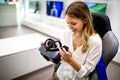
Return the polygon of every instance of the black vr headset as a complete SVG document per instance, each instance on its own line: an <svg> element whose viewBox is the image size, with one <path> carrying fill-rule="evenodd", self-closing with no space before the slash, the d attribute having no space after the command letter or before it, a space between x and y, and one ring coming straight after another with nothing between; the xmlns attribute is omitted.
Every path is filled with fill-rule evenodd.
<svg viewBox="0 0 120 80"><path fill-rule="evenodd" d="M66 46L62 46L61 42L59 41L54 41L54 40L49 38L49 40L48 38L42 46L41 44L41 47L39 49L40 52L43 57L48 61L52 61L52 62L57 64L58 63L59 63L61 59L60 58L59 52L59 48L63 49L64 48L68 51L69 48Z"/></svg>

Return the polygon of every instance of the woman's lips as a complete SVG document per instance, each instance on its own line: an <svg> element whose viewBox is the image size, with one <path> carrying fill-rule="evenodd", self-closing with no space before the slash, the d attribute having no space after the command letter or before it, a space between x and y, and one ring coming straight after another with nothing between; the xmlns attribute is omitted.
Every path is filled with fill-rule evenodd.
<svg viewBox="0 0 120 80"><path fill-rule="evenodd" d="M75 29L70 29L74 32L77 30Z"/></svg>

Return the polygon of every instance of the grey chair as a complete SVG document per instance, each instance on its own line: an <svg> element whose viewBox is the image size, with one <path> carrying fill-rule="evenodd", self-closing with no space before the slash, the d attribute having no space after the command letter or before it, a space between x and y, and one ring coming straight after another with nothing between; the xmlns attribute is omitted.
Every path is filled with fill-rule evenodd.
<svg viewBox="0 0 120 80"><path fill-rule="evenodd" d="M103 48L102 52L102 56L103 62L105 66L105 70L106 69L109 63L110 63L117 53L119 45L118 39L116 37L112 31L110 21L108 16L104 14L96 13L92 13L94 27L95 31L99 34L102 39L102 48ZM96 68L90 75L91 79L90 77L90 80L101 80L98 78L98 74ZM61 63L57 64L54 68L54 72L56 72L60 64Z"/></svg>
<svg viewBox="0 0 120 80"><path fill-rule="evenodd" d="M112 31L110 21L108 16L104 14L94 13L92 13L93 19L94 28L97 33L101 36L102 40L102 47L103 51L102 49L102 55L103 63L105 64L105 68L107 68L108 65L113 59L117 53L119 45L119 44L118 40ZM96 69L95 70L94 72L93 72L90 80L99 80L98 77Z"/></svg>

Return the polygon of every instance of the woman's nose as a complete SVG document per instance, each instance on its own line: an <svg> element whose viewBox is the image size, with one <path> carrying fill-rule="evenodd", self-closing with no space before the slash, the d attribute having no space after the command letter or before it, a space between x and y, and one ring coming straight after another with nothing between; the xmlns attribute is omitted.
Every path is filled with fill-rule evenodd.
<svg viewBox="0 0 120 80"><path fill-rule="evenodd" d="M72 29L73 28L72 25L68 25L69 29Z"/></svg>

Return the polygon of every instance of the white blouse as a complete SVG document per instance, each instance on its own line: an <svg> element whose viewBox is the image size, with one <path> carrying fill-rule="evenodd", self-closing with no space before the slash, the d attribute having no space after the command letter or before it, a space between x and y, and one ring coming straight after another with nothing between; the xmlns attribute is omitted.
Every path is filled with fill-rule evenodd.
<svg viewBox="0 0 120 80"><path fill-rule="evenodd" d="M66 31L62 39L61 40L62 44L68 46L70 51L72 52L72 56L80 65L81 63L81 69L78 71L77 71L71 66L67 63L63 61L61 61L61 65L59 67L57 71L57 76L58 76L60 80L88 80L89 78L88 76L90 72L92 72L95 68L95 67L99 60L101 56L102 50L102 42L100 36L97 34L93 36L92 35L89 39L89 47L86 53L82 53L81 51L82 49L82 45L74 51L72 43L72 34L73 34L71 30L67 30L67 33Z"/></svg>

